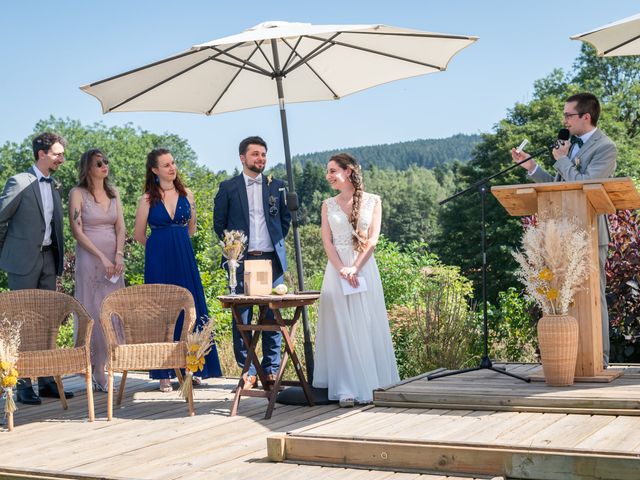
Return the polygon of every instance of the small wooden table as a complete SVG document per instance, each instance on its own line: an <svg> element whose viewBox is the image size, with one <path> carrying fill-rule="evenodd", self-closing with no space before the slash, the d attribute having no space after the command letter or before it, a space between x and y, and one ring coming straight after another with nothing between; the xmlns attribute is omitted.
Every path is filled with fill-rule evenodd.
<svg viewBox="0 0 640 480"><path fill-rule="evenodd" d="M301 386L310 406L314 405L312 394L303 372L303 368L295 351L295 336L298 322L304 307L312 304L320 297L320 293L303 293L297 294L259 296L229 295L217 297L224 308L230 308L237 328L244 342L248 347L247 357L236 391L231 411L231 416L236 415L241 396L269 398L269 403L265 416L265 420L271 418L279 390L281 385L292 385ZM284 341L285 349L274 383L269 391L254 389L243 389L244 383L244 376L248 371L252 361L255 366L257 375L262 385L267 385L267 377L257 357L256 349L260 336L263 331L275 331L281 333ZM240 314L240 309L247 307L252 308L258 305L259 313L256 323L243 324ZM283 381L282 377L289 357L293 364L299 381ZM284 308L296 308L292 319L283 319L280 310ZM266 318L267 309L273 310L275 319L271 321ZM254 333L250 342L247 332Z"/></svg>

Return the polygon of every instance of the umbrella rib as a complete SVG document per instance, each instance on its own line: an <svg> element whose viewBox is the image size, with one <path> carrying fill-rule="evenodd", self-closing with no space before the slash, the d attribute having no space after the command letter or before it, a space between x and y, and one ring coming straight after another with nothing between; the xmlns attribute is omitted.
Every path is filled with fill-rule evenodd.
<svg viewBox="0 0 640 480"><path fill-rule="evenodd" d="M187 72L192 70L196 68L210 60L210 58L207 58L195 64L164 79L126 99L114 106L108 109L108 113L109 112L113 111L127 103L170 81L182 75Z"/></svg>
<svg viewBox="0 0 640 480"><path fill-rule="evenodd" d="M210 56L196 63L149 87L128 98L108 109L108 113L114 110L160 86L167 82L176 78L198 67L211 60L216 60L233 66L237 66L225 61L216 59L215 56ZM168 61L180 58L188 54L200 52L202 50L195 50L182 55L178 55L164 61L157 62L107 79L94 83L91 86L100 84L109 80L114 79L164 63ZM219 49L214 49L220 55L224 54L229 55L227 51L223 51ZM227 50L231 50L242 44L236 44L229 47Z"/></svg>
<svg viewBox="0 0 640 480"><path fill-rule="evenodd" d="M243 64L241 65L234 64L229 61L225 62L216 57L212 60L220 61L229 65L247 70L250 70L255 73L262 73L260 74L271 76L271 72L268 71L252 62L249 62L248 59L244 60L236 55L231 55L228 50L221 50L214 46L208 47L216 51L231 58L237 62ZM255 52L254 50L248 58L251 58ZM253 68L246 68L246 65L248 65Z"/></svg>
<svg viewBox="0 0 640 480"><path fill-rule="evenodd" d="M305 37L322 42L317 47L312 50L305 56L300 56L300 61L287 69L282 71L282 75L285 76L290 72L298 68L308 62L312 59L325 51L333 46L333 40L341 33L339 32L328 39L324 39L315 37L307 36Z"/></svg>
<svg viewBox="0 0 640 480"><path fill-rule="evenodd" d="M231 54L227 51L223 51L214 46L208 47L215 51L221 54L229 57L240 64L235 64L227 60L223 60L217 57L210 59L228 65L250 71L267 76L271 76L271 72L259 66L254 63ZM247 58L251 58L255 52L254 52ZM247 65L251 67L252 68L247 68Z"/></svg>
<svg viewBox="0 0 640 480"><path fill-rule="evenodd" d="M150 68L179 59L186 56L191 55L198 53L202 51L202 49L193 49L186 52L172 56L168 58L121 73L93 83L89 84L88 87L93 87L101 84L107 82ZM237 43L226 49L229 50L236 48L241 45L241 43Z"/></svg>
<svg viewBox="0 0 640 480"><path fill-rule="evenodd" d="M264 41L265 40L263 40L258 43L259 42L254 42L254 43L258 49L269 66L269 67L273 73L269 74L271 76L276 73L275 72L275 67L271 62L261 47Z"/></svg>
<svg viewBox="0 0 640 480"><path fill-rule="evenodd" d="M242 67L244 66L237 66L238 70L237 71L230 80L226 86L222 91L211 107L206 113L206 115L211 115L211 113L215 108L229 89L239 75L243 70L249 70ZM257 44L256 47L248 56L245 62L249 63L247 62L252 58L256 51L261 50Z"/></svg>
<svg viewBox="0 0 640 480"><path fill-rule="evenodd" d="M354 30L352 31L343 31L342 33L365 35L391 36L404 37L438 38L447 39L470 40L477 40L477 37L470 36L456 35L445 34L435 33L403 33L385 32L365 31L358 31Z"/></svg>
<svg viewBox="0 0 640 480"><path fill-rule="evenodd" d="M300 56L296 50L299 46L301 42L304 37L303 36L299 36L296 42L295 46L291 47L286 41L286 39L283 39L283 43L284 43L292 49L288 57L284 63L282 67L282 71L286 71L288 66L292 59L294 55L294 54Z"/></svg>
<svg viewBox="0 0 640 480"><path fill-rule="evenodd" d="M331 93L334 97L334 99L338 99L339 97L338 95L329 85L315 70L307 61L311 59L307 59L304 64L317 78ZM304 58L284 39L283 38L283 43L291 49L292 51L289 58L296 56L301 59ZM298 46L299 42L297 42L296 47ZM330 49L330 46L326 47ZM326 49L321 50L325 51Z"/></svg>
<svg viewBox="0 0 640 480"><path fill-rule="evenodd" d="M150 64L127 71L123 73L112 76L102 80L97 81L88 85L88 87L94 87L103 83L107 82L150 68L190 55L197 53L201 50L195 50L182 53Z"/></svg>
<svg viewBox="0 0 640 480"><path fill-rule="evenodd" d="M362 51L369 53L407 62L435 69L440 71L445 69L439 66L400 56L388 53L378 51L338 41L331 41L332 44L335 45ZM311 36L308 38L312 38L318 40L322 39L315 37Z"/></svg>
<svg viewBox="0 0 640 480"><path fill-rule="evenodd" d="M620 48L625 46L630 43L634 42L640 38L640 35L638 35L634 37L629 39L624 42L617 45L603 52L603 55L605 55Z"/></svg>

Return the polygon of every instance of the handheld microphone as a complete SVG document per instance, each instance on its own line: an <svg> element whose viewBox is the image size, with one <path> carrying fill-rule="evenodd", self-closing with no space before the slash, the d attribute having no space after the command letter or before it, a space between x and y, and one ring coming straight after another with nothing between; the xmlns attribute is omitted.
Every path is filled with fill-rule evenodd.
<svg viewBox="0 0 640 480"><path fill-rule="evenodd" d="M562 145L564 145L564 142L569 140L571 136L570 132L567 128L563 128L559 130L557 140L549 147L552 149L557 149Z"/></svg>

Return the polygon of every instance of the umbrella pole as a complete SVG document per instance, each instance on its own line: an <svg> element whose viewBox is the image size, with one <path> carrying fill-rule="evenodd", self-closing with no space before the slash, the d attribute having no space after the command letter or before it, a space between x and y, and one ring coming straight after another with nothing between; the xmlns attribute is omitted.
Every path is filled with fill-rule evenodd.
<svg viewBox="0 0 640 480"><path fill-rule="evenodd" d="M305 291L304 278L299 229L299 225L297 217L298 199L295 189L290 150L284 95L276 39L271 40L273 53L275 76L279 101L279 107L282 130L288 186L287 201L287 205L291 212L294 240L295 257L296 263L298 282L298 291ZM311 385L313 381L314 362L308 313L306 307L302 311L304 342L304 350L308 381Z"/></svg>

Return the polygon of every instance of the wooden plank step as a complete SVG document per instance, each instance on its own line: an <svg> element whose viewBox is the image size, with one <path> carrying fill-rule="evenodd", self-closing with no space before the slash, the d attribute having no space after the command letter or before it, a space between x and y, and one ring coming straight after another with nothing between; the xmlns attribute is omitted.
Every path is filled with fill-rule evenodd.
<svg viewBox="0 0 640 480"><path fill-rule="evenodd" d="M436 442L393 441L365 438L330 438L306 434L302 436L292 435L278 435L267 438L268 454L272 461L310 462L324 464L388 469L402 471L425 471L482 476L504 476L508 478L535 478L541 480L577 480L606 478L612 480L637 480L640 469L640 458L635 453L584 452L534 447L520 448L510 446L467 444Z"/></svg>

